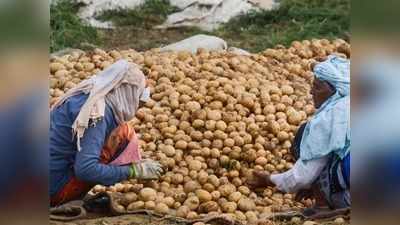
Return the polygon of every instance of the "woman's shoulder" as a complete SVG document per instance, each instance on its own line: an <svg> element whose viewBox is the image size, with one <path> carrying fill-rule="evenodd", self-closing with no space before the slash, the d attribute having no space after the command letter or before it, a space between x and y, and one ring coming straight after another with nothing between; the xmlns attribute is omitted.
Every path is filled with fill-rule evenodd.
<svg viewBox="0 0 400 225"><path fill-rule="evenodd" d="M52 108L51 115L55 117L60 119L61 118L65 118L65 119L69 118L69 120L73 121L79 113L80 110L82 106L85 102L88 97L88 95L82 93L77 95L72 96L67 99L60 105L53 109Z"/></svg>

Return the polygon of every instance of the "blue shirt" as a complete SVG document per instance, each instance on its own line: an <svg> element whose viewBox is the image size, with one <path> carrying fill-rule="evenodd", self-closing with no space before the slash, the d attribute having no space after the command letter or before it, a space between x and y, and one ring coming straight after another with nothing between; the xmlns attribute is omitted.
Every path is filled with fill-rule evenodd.
<svg viewBox="0 0 400 225"><path fill-rule="evenodd" d="M77 151L77 143L76 136L73 136L72 125L88 96L85 94L79 94L68 99L61 105L51 111L50 116L49 148L50 154L50 162L49 166L50 172L50 181L49 194L52 196L59 192L72 176L76 176L79 180L94 184L110 185L125 180L129 177L129 166L119 166L107 165L100 163L100 154L104 144L113 129L118 126L110 107L106 106L104 117L94 125L88 127L80 141L81 147L81 151Z"/></svg>

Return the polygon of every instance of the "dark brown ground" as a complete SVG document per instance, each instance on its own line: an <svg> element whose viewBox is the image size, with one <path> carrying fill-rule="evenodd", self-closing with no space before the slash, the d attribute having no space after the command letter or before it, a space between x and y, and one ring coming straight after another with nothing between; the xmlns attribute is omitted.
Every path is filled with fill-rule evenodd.
<svg viewBox="0 0 400 225"><path fill-rule="evenodd" d="M185 225L187 224L175 221L166 219L161 219L156 217L140 214L131 214L127 215L108 217L89 219L79 220L71 222L55 222L51 221L49 225ZM301 223L296 224L292 222L288 221L270 221L270 223L263 223L258 225L303 225L304 221L299 222ZM315 224L324 225L336 225L332 220L327 222L318 222ZM351 225L348 221L344 225ZM211 225L217 225L216 223ZM339 225L341 224L336 224Z"/></svg>
<svg viewBox="0 0 400 225"><path fill-rule="evenodd" d="M132 48L138 51L144 51L153 48L157 47L161 47L185 39L199 32L191 29L186 29L184 28L163 30L159 29L146 29L134 27L119 27L111 30L99 30L100 35L104 41L103 42L101 47L106 50L115 49L127 49Z"/></svg>

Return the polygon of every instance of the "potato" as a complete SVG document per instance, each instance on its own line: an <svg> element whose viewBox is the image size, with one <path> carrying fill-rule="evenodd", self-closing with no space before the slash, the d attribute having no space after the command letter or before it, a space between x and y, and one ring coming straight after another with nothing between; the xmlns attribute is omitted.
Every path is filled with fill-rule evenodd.
<svg viewBox="0 0 400 225"><path fill-rule="evenodd" d="M183 183L184 178L182 174L177 174L179 173L175 174L174 174L171 179L173 181L171 182L175 184L179 184Z"/></svg>
<svg viewBox="0 0 400 225"><path fill-rule="evenodd" d="M215 190L215 188L212 184L208 183L206 183L203 185L203 189L211 193L211 192Z"/></svg>
<svg viewBox="0 0 400 225"><path fill-rule="evenodd" d="M54 63L50 63L50 72L53 74L58 71L66 69L64 68L66 67L62 64L57 62L52 62Z"/></svg>
<svg viewBox="0 0 400 225"><path fill-rule="evenodd" d="M234 185L230 184L223 184L225 185L221 185L218 189L218 190L221 194L221 195L225 197L229 197L229 195L236 191L236 187Z"/></svg>
<svg viewBox="0 0 400 225"><path fill-rule="evenodd" d="M186 218L189 219L194 219L198 218L198 214L196 213L197 212L191 211L187 214Z"/></svg>
<svg viewBox="0 0 400 225"><path fill-rule="evenodd" d="M177 149L186 150L187 148L187 142L183 140L178 140L175 144L175 148Z"/></svg>
<svg viewBox="0 0 400 225"><path fill-rule="evenodd" d="M226 138L224 141L224 146L229 147L233 147L235 144L235 140L231 138Z"/></svg>
<svg viewBox="0 0 400 225"><path fill-rule="evenodd" d="M291 124L297 125L302 121L302 117L300 113L296 112L293 112L289 114L288 117L288 122Z"/></svg>
<svg viewBox="0 0 400 225"><path fill-rule="evenodd" d="M340 218L337 218L334 220L334 224L337 225L342 225L346 223L346 222L342 217L338 217Z"/></svg>
<svg viewBox="0 0 400 225"><path fill-rule="evenodd" d="M136 193L132 192L131 192L124 194L123 199L122 197L121 203L126 206L127 206L131 203L137 201L138 197Z"/></svg>
<svg viewBox="0 0 400 225"><path fill-rule="evenodd" d="M197 198L199 197L193 196L188 198L187 198L185 202L183 204L188 207L189 207L190 210L196 210L198 207L200 203L199 199Z"/></svg>
<svg viewBox="0 0 400 225"><path fill-rule="evenodd" d="M220 120L218 122L217 120L215 127L216 125L216 129L223 131L225 131L227 127L227 125L224 121Z"/></svg>
<svg viewBox="0 0 400 225"><path fill-rule="evenodd" d="M237 208L237 204L234 202L226 202L222 204L221 207L222 211L228 213L233 213L235 212Z"/></svg>
<svg viewBox="0 0 400 225"><path fill-rule="evenodd" d="M302 224L305 225L316 225L317 223L313 221L312 221L308 220L310 221L306 221Z"/></svg>
<svg viewBox="0 0 400 225"><path fill-rule="evenodd" d="M192 170L197 171L201 170L202 166L200 161L196 160L193 160L189 162L189 169Z"/></svg>
<svg viewBox="0 0 400 225"><path fill-rule="evenodd" d="M190 112L194 112L201 109L201 105L197 102L193 101L191 101L187 103L186 102L185 109Z"/></svg>
<svg viewBox="0 0 400 225"><path fill-rule="evenodd" d="M143 209L145 205L145 202L141 201L138 201L134 202L128 205L127 210L130 211L141 209Z"/></svg>
<svg viewBox="0 0 400 225"><path fill-rule="evenodd" d="M212 196L211 195L208 191L200 189L201 190L196 190L196 195L198 198L200 202L207 202L212 200Z"/></svg>
<svg viewBox="0 0 400 225"><path fill-rule="evenodd" d="M247 219L246 221L251 224L256 223L258 219L256 213L252 211L249 211L245 212L246 219Z"/></svg>
<svg viewBox="0 0 400 225"><path fill-rule="evenodd" d="M248 195L250 194L250 189L248 187L244 186L240 186L239 188L238 186L238 191L242 194L247 196Z"/></svg>
<svg viewBox="0 0 400 225"><path fill-rule="evenodd" d="M178 217L186 218L189 212L190 212L190 208L188 206L184 205L182 206L181 206L177 209L176 214L177 218Z"/></svg>
<svg viewBox="0 0 400 225"><path fill-rule="evenodd" d="M245 221L247 218L243 212L237 210L234 214L236 219L238 220Z"/></svg>
<svg viewBox="0 0 400 225"><path fill-rule="evenodd" d="M218 211L219 207L217 203L214 201L209 201L205 202L201 204L200 205L198 210L200 211L198 212L204 213L208 213L214 211Z"/></svg>
<svg viewBox="0 0 400 225"><path fill-rule="evenodd" d="M208 180L213 186L218 187L220 184L220 182L217 176L213 175L209 175L208 178Z"/></svg>
<svg viewBox="0 0 400 225"><path fill-rule="evenodd" d="M169 212L169 208L166 204L162 203L158 203L158 205L157 203L154 209L155 212L161 214L167 214Z"/></svg>
<svg viewBox="0 0 400 225"><path fill-rule="evenodd" d="M258 157L255 161L256 164L259 165L263 166L267 164L268 160L264 157Z"/></svg>
<svg viewBox="0 0 400 225"><path fill-rule="evenodd" d="M155 209L156 205L157 204L153 201L147 201L146 203L145 201L144 208L150 210L151 210Z"/></svg>
<svg viewBox="0 0 400 225"><path fill-rule="evenodd" d="M141 190L140 189L139 195L141 200L146 201L154 201L156 198L157 193L156 192L154 189L146 187Z"/></svg>
<svg viewBox="0 0 400 225"><path fill-rule="evenodd" d="M293 94L294 90L293 87L292 87L288 85L283 85L281 88L282 94L289 95Z"/></svg>
<svg viewBox="0 0 400 225"><path fill-rule="evenodd" d="M163 145L162 151L166 156L171 157L175 155L175 148L173 146L169 145L165 145L164 147Z"/></svg>
<svg viewBox="0 0 400 225"><path fill-rule="evenodd" d="M254 210L256 206L255 205L254 201L253 201L250 199L246 197L242 197L239 201L238 204L238 208L243 211L249 211Z"/></svg>
<svg viewBox="0 0 400 225"><path fill-rule="evenodd" d="M219 199L220 199L221 195L219 191L212 191L211 194L213 200L215 201Z"/></svg>
<svg viewBox="0 0 400 225"><path fill-rule="evenodd" d="M95 69L95 65L93 63L85 62L87 63L83 63L83 68L86 72L90 72Z"/></svg>
<svg viewBox="0 0 400 225"><path fill-rule="evenodd" d="M278 131L277 137L279 141L284 141L289 139L289 135L288 133L284 131L280 131L279 133Z"/></svg>
<svg viewBox="0 0 400 225"><path fill-rule="evenodd" d="M124 189L124 185L120 183L115 184L114 186L116 190L116 192L122 192Z"/></svg>
<svg viewBox="0 0 400 225"><path fill-rule="evenodd" d="M208 111L207 112L207 118L208 120L217 121L221 120L222 118L221 112L216 110L210 110Z"/></svg>
<svg viewBox="0 0 400 225"><path fill-rule="evenodd" d="M101 185L95 185L93 188L93 190L95 193L104 192L106 191L106 187Z"/></svg>
<svg viewBox="0 0 400 225"><path fill-rule="evenodd" d="M233 202L237 202L241 199L242 195L240 192L234 192L230 194L229 197L229 201Z"/></svg>
<svg viewBox="0 0 400 225"><path fill-rule="evenodd" d="M200 184L205 184L208 180L208 173L204 171L200 171L198 174L197 179Z"/></svg>
<svg viewBox="0 0 400 225"><path fill-rule="evenodd" d="M173 206L175 202L174 198L170 196L168 196L163 199L163 203L166 204L169 208L173 207Z"/></svg>

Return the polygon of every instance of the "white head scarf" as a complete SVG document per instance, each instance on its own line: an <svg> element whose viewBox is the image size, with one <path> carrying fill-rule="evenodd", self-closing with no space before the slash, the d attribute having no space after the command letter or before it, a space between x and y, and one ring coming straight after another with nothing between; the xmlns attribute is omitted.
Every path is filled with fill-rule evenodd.
<svg viewBox="0 0 400 225"><path fill-rule="evenodd" d="M318 64L314 68L314 74L318 79L326 81L335 87L336 91L342 96L349 95L350 91L350 61L347 59L339 57L334 55L330 55L327 60Z"/></svg>
<svg viewBox="0 0 400 225"><path fill-rule="evenodd" d="M301 152L299 157L303 160L309 160L319 158L333 152L341 158L345 157L349 151L350 145L350 65L350 61L346 59L335 56L329 56L327 60L318 64L314 68L314 73L317 78L328 82L333 85L336 91L317 111L310 121L308 121L303 134L300 146Z"/></svg>
<svg viewBox="0 0 400 225"><path fill-rule="evenodd" d="M145 89L145 75L140 71L138 66L125 60L120 60L115 63L91 78L82 82L75 87L69 90L53 107L54 108L62 104L70 97L82 93L82 92L90 95L89 96L83 105L77 117L72 125L73 132L77 135L77 140L78 150L80 150L80 138L82 138L85 131L88 127L90 120L95 120L104 117L106 102L111 108L118 124L129 121L134 117L139 105L139 100Z"/></svg>

